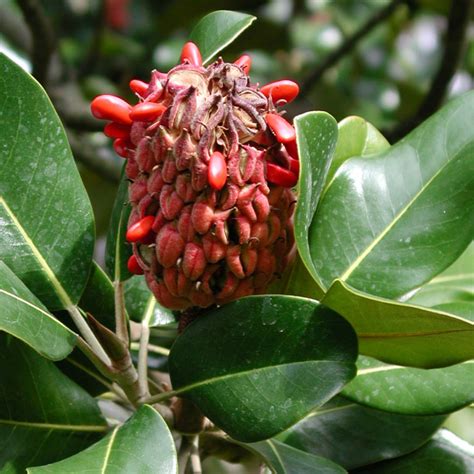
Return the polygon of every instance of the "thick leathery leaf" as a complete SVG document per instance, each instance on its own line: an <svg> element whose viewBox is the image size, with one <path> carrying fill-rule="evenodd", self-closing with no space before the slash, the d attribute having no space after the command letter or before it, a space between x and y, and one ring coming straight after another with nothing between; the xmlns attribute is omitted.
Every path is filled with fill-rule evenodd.
<svg viewBox="0 0 474 474"><path fill-rule="evenodd" d="M47 95L38 83L18 66L0 54L0 100L2 104L0 114L0 257L50 310L64 309L77 303L87 281L93 253L94 227L92 209L72 156L63 127Z"/></svg>
<svg viewBox="0 0 474 474"><path fill-rule="evenodd" d="M116 281L124 281L132 276L127 267L127 262L132 253L132 246L126 241L125 236L129 217L131 210L128 200L128 182L123 168L120 182L113 208L108 231L105 254L105 264L106 270L111 280Z"/></svg>
<svg viewBox="0 0 474 474"><path fill-rule="evenodd" d="M417 293L409 299L410 303L418 305L432 307L446 304L467 302L474 303L474 243L472 243L454 264L447 269L421 288Z"/></svg>
<svg viewBox="0 0 474 474"><path fill-rule="evenodd" d="M77 336L47 311L45 307L30 291L24 284L1 260L0 262L0 329L20 339L30 346L43 356L53 360L60 360L67 356L73 349L76 343Z"/></svg>
<svg viewBox="0 0 474 474"><path fill-rule="evenodd" d="M322 302L336 311L347 319L355 329L359 339L359 349L361 354L368 355L390 363L427 368L442 367L474 358L474 322L464 318L432 309L405 304L386 299L374 297L351 288L339 280L335 280ZM441 343L444 350L438 350Z"/></svg>
<svg viewBox="0 0 474 474"><path fill-rule="evenodd" d="M319 474L342 474L346 473L345 469L328 459L310 454L301 450L294 448L274 439L263 441L243 446L260 455L275 474L313 474L317 472Z"/></svg>
<svg viewBox="0 0 474 474"><path fill-rule="evenodd" d="M322 456L332 460L347 469L351 469L383 460L397 457L417 449L429 439L439 428L446 416L413 416L394 414L361 406L341 397L336 397L327 404L319 409L290 429L278 436L279 440L296 448L314 455Z"/></svg>
<svg viewBox="0 0 474 474"><path fill-rule="evenodd" d="M324 288L328 288L334 279L339 278L355 288L377 296L399 298L430 280L457 259L471 241L474 229L474 201L472 197L474 190L474 129L464 124L474 121L474 91L453 100L397 144L376 156L348 159L338 170L319 205L316 215L311 225L309 239L314 265Z"/></svg>
<svg viewBox="0 0 474 474"><path fill-rule="evenodd" d="M295 237L299 254L305 266L315 281L317 292L312 298L319 299L324 295L322 284L313 264L308 237L309 228L317 207L326 179L336 144L338 133L336 121L332 116L324 112L308 112L295 118L294 122L297 138L298 152L300 160L300 171L298 183L298 200L295 213Z"/></svg>
<svg viewBox="0 0 474 474"><path fill-rule="evenodd" d="M74 454L87 447L101 437L107 430L107 426L94 399L81 388L61 373L53 363L41 357L21 342L2 333L0 337L0 432L0 472L23 473L28 466L53 462Z"/></svg>
<svg viewBox="0 0 474 474"><path fill-rule="evenodd" d="M353 363L357 350L355 335L349 324L337 314L309 299L285 296L256 296L241 299L201 316L178 337L171 350L169 365L173 387L178 393L191 399L211 420L236 440L250 442L266 439L286 429L337 393L353 377Z"/></svg>
<svg viewBox="0 0 474 474"><path fill-rule="evenodd" d="M238 12L225 10L219 10L211 13L202 18L192 31L190 35L190 40L197 44L201 52L203 63L206 63L231 43L246 29L257 19L254 16Z"/></svg>
<svg viewBox="0 0 474 474"><path fill-rule="evenodd" d="M369 156L386 150L391 146L383 135L370 123L358 116L349 116L338 123L338 139L332 162L328 173L327 180L328 185L339 167L349 158L357 156Z"/></svg>
<svg viewBox="0 0 474 474"><path fill-rule="evenodd" d="M112 433L87 449L69 458L54 464L28 469L28 473L56 473L60 474L71 473L77 474L89 472L112 473L169 474L177 473L177 464L176 453L173 438L166 424L157 411L145 404L123 425L114 429Z"/></svg>
<svg viewBox="0 0 474 474"><path fill-rule="evenodd" d="M93 262L90 275L86 286L79 302L79 306L85 311L90 313L105 326L112 330L115 330L115 322L114 289L112 283L106 274L96 262Z"/></svg>
<svg viewBox="0 0 474 474"><path fill-rule="evenodd" d="M147 325L151 327L169 324L175 322L176 319L172 311L160 305L149 289L143 277L141 276L134 276L125 283L125 299L127 311L131 319L137 322L147 321Z"/></svg>
<svg viewBox="0 0 474 474"><path fill-rule="evenodd" d="M424 446L412 453L402 457L388 461L382 462L353 471L358 474L424 474L432 472L438 474L468 474L474 472L474 447L447 430L441 430L437 435Z"/></svg>
<svg viewBox="0 0 474 474"><path fill-rule="evenodd" d="M474 360L439 369L432 369L426 370L386 364L372 358L361 356L358 361L358 376L343 389L343 395L359 403L386 411L414 415L430 415L451 413L474 402Z"/></svg>

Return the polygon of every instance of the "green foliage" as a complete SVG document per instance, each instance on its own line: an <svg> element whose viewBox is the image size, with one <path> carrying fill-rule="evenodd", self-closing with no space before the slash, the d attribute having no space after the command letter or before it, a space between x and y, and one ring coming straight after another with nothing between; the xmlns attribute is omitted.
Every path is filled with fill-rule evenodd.
<svg viewBox="0 0 474 474"><path fill-rule="evenodd" d="M127 182L122 176L108 230L104 270L92 259L94 225L91 207L74 163L62 124L42 87L5 56L0 55L0 336L0 472L148 472L170 474L178 471L177 445L181 462L199 455L199 440L207 440L202 452L236 462L243 453L261 461L277 474L334 473L420 473L463 474L474 470L474 448L440 428L448 415L474 402L474 354L473 221L472 155L474 151L474 92L455 99L393 147L367 120L353 115L338 123L328 112L306 112L295 118L300 167L295 224L296 262L271 289L275 294L249 297L206 311L176 337L176 319L192 317L192 313L179 315L157 304L142 277L130 275L126 264L132 250L124 238L128 219ZM206 15L189 36L201 48L204 61L209 61L253 23L254 16L222 9ZM291 68L304 67L310 56L329 49L314 38L315 27L322 38L325 26L313 26L301 17L290 26L293 44L307 48L305 57L281 55ZM105 56L123 50L124 59L115 54L117 70L149 46L107 31L104 40ZM339 32L350 33L364 6L349 1L344 8L334 2L326 7ZM264 42L271 49L288 41L268 19L279 12L266 12ZM130 337L114 333L117 307L130 325ZM78 327L70 330L60 320L64 308L75 315ZM99 321L91 330L79 312L79 308ZM188 3L190 18L208 6ZM73 65L82 52L71 49L69 60ZM167 38L168 44L182 44L180 35ZM369 117L387 115L366 106ZM169 26L162 15L159 34ZM275 66L264 51L259 53L270 65ZM392 24L396 32L403 13ZM347 63L339 71L347 76ZM335 97L329 93L321 101Z"/></svg>
<svg viewBox="0 0 474 474"><path fill-rule="evenodd" d="M199 321L192 325L176 340L170 355L170 373L174 388L192 400L210 419L236 439L243 441L257 441L277 434L332 397L355 375L354 360L357 350L355 336L350 326L341 317L311 300L281 296L246 297L200 317Z"/></svg>
<svg viewBox="0 0 474 474"><path fill-rule="evenodd" d="M0 334L0 366L2 394L0 401L0 468L2 472L15 473L24 473L26 467L55 461L71 455L84 449L98 439L107 429L106 423L100 412L95 400L80 387L67 378L49 361L41 357L21 342Z"/></svg>
<svg viewBox="0 0 474 474"><path fill-rule="evenodd" d="M177 464L176 453L172 437L166 425L161 417L152 407L145 405L138 410L123 426L115 428L107 437L74 456L53 464L28 469L27 473L76 473L81 471L118 473L123 472L170 474L177 472Z"/></svg>
<svg viewBox="0 0 474 474"><path fill-rule="evenodd" d="M0 165L0 257L50 310L67 308L77 303L86 284L91 264L94 241L94 227L92 210L72 157L64 130L50 101L40 86L20 68L0 53L0 95L2 102L0 121L0 147L2 154Z"/></svg>

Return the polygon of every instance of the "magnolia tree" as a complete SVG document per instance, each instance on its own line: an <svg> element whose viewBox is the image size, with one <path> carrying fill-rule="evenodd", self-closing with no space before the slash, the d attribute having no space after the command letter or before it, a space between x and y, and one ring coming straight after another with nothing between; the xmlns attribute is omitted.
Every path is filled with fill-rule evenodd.
<svg viewBox="0 0 474 474"><path fill-rule="evenodd" d="M217 57L220 51L252 23L254 17L234 12L213 12L196 25L177 65L166 74L153 70L149 82L133 80L130 85L138 100L132 105L113 95L98 96L91 104L92 115L107 121L104 131L125 163L107 238L105 271L93 261L94 224L91 206L74 163L62 124L40 84L7 58L0 55L0 205L0 370L0 469L5 472L58 473L74 472L167 473L234 472L228 463L241 463L241 472L310 473L474 473L473 447L441 427L449 414L474 402L474 344L472 275L474 114L474 93L468 93L452 101L394 146L369 123L354 115L338 123L326 112L314 111L295 117L293 125L283 116L285 105L298 95L298 84L284 79L261 87L251 82L251 58L245 54L232 63Z"/></svg>

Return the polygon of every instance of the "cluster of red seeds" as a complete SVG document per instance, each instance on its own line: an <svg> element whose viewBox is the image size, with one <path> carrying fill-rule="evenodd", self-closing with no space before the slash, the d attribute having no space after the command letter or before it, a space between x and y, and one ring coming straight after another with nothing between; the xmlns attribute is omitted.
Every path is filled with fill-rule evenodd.
<svg viewBox="0 0 474 474"><path fill-rule="evenodd" d="M244 85L243 90L254 94L247 104L236 95L237 104L246 114L246 120L256 122L233 132L233 139L241 150L248 147L233 159L216 149L215 140L201 150L200 155L191 165L176 163L183 160L175 149L182 130L187 134L184 117L191 107L187 98L178 103L179 92L170 92L169 76L154 70L150 84L135 79L130 82L130 88L141 101L133 106L117 96L102 95L95 98L91 105L92 114L97 118L110 121L103 130L106 135L114 139L113 146L118 155L128 159L126 171L131 182L130 199L134 208L126 236L127 240L134 244L134 253L128 263L129 270L137 275L145 272L149 286L163 305L180 310L190 305L207 306L215 302L222 303L244 295L262 291L278 268L282 270L287 263L293 243L291 217L294 197L290 189L296 184L299 170L295 131L292 125L276 112L276 106L290 102L298 95L298 84L288 80L276 81L259 88L247 84L251 61L249 55L243 55L231 65L217 61L214 65L217 71L223 71L221 81L231 91L235 86L228 79ZM221 233L221 241L227 243L223 251L213 235L209 238L206 220L210 202L216 202L217 195L237 188L240 201L247 210L233 217L238 234L237 245L229 245L227 237ZM189 287L189 281L201 286L206 267L217 275L215 262L220 258L226 259L229 276L225 276L217 294L207 284L207 295ZM176 69L185 74L205 71L198 48L192 43L187 43L182 50L181 65L169 72L170 76ZM194 203L193 211L188 212L193 234L202 234L200 238L190 237L184 251L178 240L176 229L186 218L186 203ZM248 251L242 251L242 245L247 245L254 235L261 236L262 242L272 240L267 236L273 225L264 223L271 216L276 224L277 234L268 247L257 251L249 245ZM157 256L151 258L152 264L145 262L140 251L144 246L155 247ZM255 171L244 180L235 176L242 167L249 166ZM273 245L282 228L285 236L284 246ZM250 274L259 271L266 276L259 279L251 280ZM173 132L173 122L178 133L171 139L166 130ZM171 221L176 223L165 232L159 231ZM284 266L274 263L277 258L286 261ZM197 88L193 84L181 92L192 91ZM150 142L158 151L149 151ZM264 190L255 194L256 185ZM273 255L279 247L282 255ZM228 71L236 66L237 73ZM192 296L181 294L185 291L190 292ZM226 142L224 148L232 147ZM229 210L224 220L228 220Z"/></svg>

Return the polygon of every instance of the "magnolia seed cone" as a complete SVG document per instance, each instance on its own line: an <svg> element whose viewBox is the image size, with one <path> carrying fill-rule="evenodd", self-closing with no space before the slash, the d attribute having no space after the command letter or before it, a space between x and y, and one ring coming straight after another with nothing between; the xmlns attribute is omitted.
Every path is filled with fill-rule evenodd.
<svg viewBox="0 0 474 474"><path fill-rule="evenodd" d="M126 174L130 181L129 196L132 207L127 236L133 242L134 264L144 275L149 287L159 302L168 309L183 310L192 306L205 307L215 304L223 304L244 296L264 293L269 283L281 274L290 262L294 253L294 242L292 216L296 197L291 189L297 178L291 168L297 157L290 149L296 149L291 124L288 138L279 136L281 130L268 119L281 119L277 108L286 102L261 92L257 86L251 84L247 73L248 65L225 63L221 58L206 68L191 54L180 64L166 74L154 71L150 83L131 84L139 98L140 103L126 111L131 121L119 116L117 125L124 133L115 142L115 149L127 159Z"/></svg>

